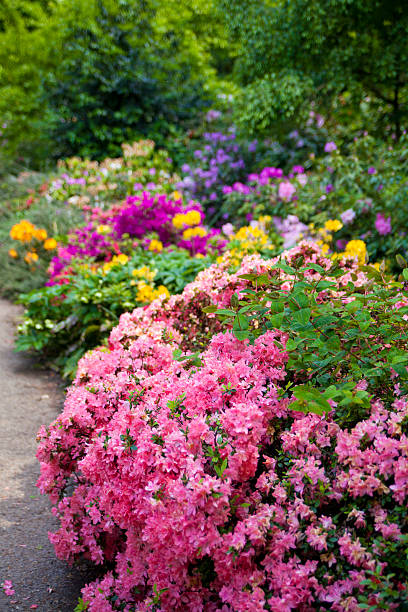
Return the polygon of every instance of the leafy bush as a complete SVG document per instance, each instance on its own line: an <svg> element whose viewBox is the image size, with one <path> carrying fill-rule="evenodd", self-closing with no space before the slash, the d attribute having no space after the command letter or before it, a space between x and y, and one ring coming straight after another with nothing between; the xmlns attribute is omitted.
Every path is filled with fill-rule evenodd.
<svg viewBox="0 0 408 612"><path fill-rule="evenodd" d="M15 2L5 0L0 8L0 123L0 150L13 159L23 157L29 167L47 165L47 160L77 154L100 159L120 154L120 143L136 136L149 135L162 144L167 136L179 131L181 124L195 122L198 111L212 98L217 86L217 67L223 66L223 74L227 73L232 47L227 44L226 35L214 11L214 3L196 0L194 4L169 0L165 6L150 0L135 3L128 0L62 0L56 3L22 0Z"/></svg>
<svg viewBox="0 0 408 612"><path fill-rule="evenodd" d="M312 233L320 240L327 240L331 250L335 252L343 251L348 242L355 239L364 240L370 261L378 261L385 258L396 271L394 256L399 252L406 256L408 252L408 245L406 228L408 220L404 203L407 196L408 183L406 179L407 163L406 135L402 135L400 143L390 146L379 145L377 141L367 136L356 140L344 154L333 141L326 142L326 155L315 161L311 171L306 173L304 167L296 165L286 178L280 169L266 167L260 172L250 174L246 183L223 187L224 198L221 213L243 223L250 217L268 214L277 217L277 230L285 232L280 221L291 215L298 219L288 224L289 235L297 222L299 233Z"/></svg>
<svg viewBox="0 0 408 612"><path fill-rule="evenodd" d="M39 202L17 211L11 210L5 210L1 218L0 231L0 256L2 263L0 270L0 293L4 296L15 298L20 294L43 286L47 279L47 269L53 255L56 244L55 239L66 233L70 227L74 226L83 221L83 215L81 211L73 207L68 207L63 204L49 202L44 198ZM13 228L19 227L23 223L34 227L38 230L43 230L45 238L38 240L30 230L26 235L29 240L14 239L9 235Z"/></svg>
<svg viewBox="0 0 408 612"><path fill-rule="evenodd" d="M148 303L160 295L181 291L187 283L192 281L199 271L209 266L212 261L208 258L191 258L188 252L183 250L155 253L133 250L132 259L119 257L102 267L94 269L83 262L72 265L71 273L65 276L65 283L40 288L20 297L20 301L25 307L24 319L18 330L16 349L20 351L34 350L38 356L60 370L64 377L73 377L79 360L87 351L104 343L112 327L117 324L122 313L134 309L137 305Z"/></svg>
<svg viewBox="0 0 408 612"><path fill-rule="evenodd" d="M235 72L238 79L249 91L249 103L243 118L249 127L264 128L272 118L278 123L292 118L294 123L298 120L301 95L331 112L335 111L349 100L347 123L350 128L354 122L360 128L376 131L382 137L393 132L398 139L407 120L408 79L404 68L408 60L408 18L404 1L400 0L390 3L385 0L368 3L363 0L348 2L337 0L328 3L324 0L294 0L287 2L220 0L226 24L234 39L239 41ZM268 84L275 79L277 73L282 83L281 88ZM368 113L361 113L362 100L373 109ZM279 101L284 113L277 112ZM259 92L259 98L250 94ZM354 121L355 114L360 118Z"/></svg>
<svg viewBox="0 0 408 612"><path fill-rule="evenodd" d="M81 609L96 610L147 609L179 610L194 608L240 610L327 608L335 610L390 609L406 606L407 480L406 422L408 417L406 356L408 299L403 283L390 283L382 276L370 279L371 268L360 272L355 261L332 263L313 244L303 243L280 258L265 262L257 256L248 257L237 274L229 274L225 264L204 270L180 295L157 300L147 307L122 316L106 347L84 356L62 413L50 427L41 429L38 456L42 464L39 488L50 495L62 525L51 537L59 557L72 561L83 553L99 564L110 562L104 577L83 589ZM214 310L224 319L234 317L233 327L222 334ZM318 370L313 367L312 352L323 362Z"/></svg>

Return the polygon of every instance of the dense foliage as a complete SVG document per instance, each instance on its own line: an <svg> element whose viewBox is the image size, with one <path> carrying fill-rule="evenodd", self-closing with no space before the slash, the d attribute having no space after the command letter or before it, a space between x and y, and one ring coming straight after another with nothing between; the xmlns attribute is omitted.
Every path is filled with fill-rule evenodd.
<svg viewBox="0 0 408 612"><path fill-rule="evenodd" d="M101 158L107 155L118 155L121 143L136 136L149 135L161 141L181 123L191 121L194 115L213 97L217 68L221 75L228 70L229 57L233 49L226 44L226 36L213 9L213 3L196 0L193 5L169 0L165 6L150 0L140 2L104 0L67 0L51 3L5 0L0 9L0 137L0 147L9 155L20 155L31 164L44 164L47 158L78 154Z"/></svg>
<svg viewBox="0 0 408 612"><path fill-rule="evenodd" d="M406 69L408 58L408 17L405 2L400 0L391 3L386 0L353 0L349 3L342 0L294 0L273 2L269 0L220 0L228 26L240 42L239 60L236 67L240 80L245 86L242 103L239 107L238 117L244 126L256 131L270 130L276 122L298 121L307 100L316 100L321 106L336 104L334 97L341 94L343 103L358 112L360 128L378 129L382 134L390 123L398 139L407 120L408 88L408 75ZM359 107L366 97L365 107Z"/></svg>

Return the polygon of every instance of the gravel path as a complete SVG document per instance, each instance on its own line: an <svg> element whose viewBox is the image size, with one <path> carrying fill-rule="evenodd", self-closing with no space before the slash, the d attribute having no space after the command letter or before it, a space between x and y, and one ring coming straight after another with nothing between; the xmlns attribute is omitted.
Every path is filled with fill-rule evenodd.
<svg viewBox="0 0 408 612"><path fill-rule="evenodd" d="M23 355L13 353L14 324L19 312L18 307L0 299L0 529L0 584L5 580L12 580L15 595L8 597L0 590L0 611L72 612L76 606L81 587L93 578L93 571L84 564L78 567L71 568L56 558L46 533L55 529L57 523L51 514L48 499L40 495L35 485L39 472L39 466L35 457L37 432L41 424L49 424L62 408L63 393L60 381L54 374L38 369L33 361Z"/></svg>

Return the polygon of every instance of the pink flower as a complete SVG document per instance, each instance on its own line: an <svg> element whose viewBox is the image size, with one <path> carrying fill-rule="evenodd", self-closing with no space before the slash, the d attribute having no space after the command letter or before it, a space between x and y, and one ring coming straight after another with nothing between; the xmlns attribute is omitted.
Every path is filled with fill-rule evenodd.
<svg viewBox="0 0 408 612"><path fill-rule="evenodd" d="M391 233L391 217L387 217L386 219L382 213L377 213L377 215L375 223L375 227L380 235L386 235Z"/></svg>
<svg viewBox="0 0 408 612"><path fill-rule="evenodd" d="M287 201L290 200L294 193L295 193L296 189L289 181L284 181L279 184L278 193L278 194L280 198Z"/></svg>
<svg viewBox="0 0 408 612"><path fill-rule="evenodd" d="M6 596L12 596L14 593L15 595L15 590L13 588L12 581L8 580L4 580L2 585L3 587L4 592Z"/></svg>

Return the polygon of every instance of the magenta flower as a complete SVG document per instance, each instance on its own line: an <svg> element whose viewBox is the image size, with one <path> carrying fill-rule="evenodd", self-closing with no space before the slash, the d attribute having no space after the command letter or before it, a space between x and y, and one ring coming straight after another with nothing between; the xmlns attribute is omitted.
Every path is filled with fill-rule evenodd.
<svg viewBox="0 0 408 612"><path fill-rule="evenodd" d="M375 227L380 235L386 235L391 233L391 217L387 217L386 219L382 213L377 213L377 215L375 223Z"/></svg>

